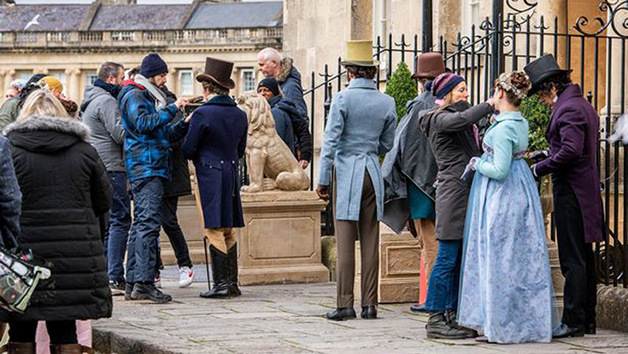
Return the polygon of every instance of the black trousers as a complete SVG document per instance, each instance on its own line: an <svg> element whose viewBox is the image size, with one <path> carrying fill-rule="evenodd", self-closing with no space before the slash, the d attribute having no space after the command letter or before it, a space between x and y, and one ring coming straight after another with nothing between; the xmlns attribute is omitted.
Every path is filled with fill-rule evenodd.
<svg viewBox="0 0 628 354"><path fill-rule="evenodd" d="M585 243L584 230L581 212L577 198L573 190L567 181L560 179L554 179L553 191L555 208L554 217L557 233L558 248L562 273L565 278L563 323L573 328L581 328L589 324L595 324L596 316L595 310L597 301L597 281L595 271L594 253L591 244Z"/></svg>
<svg viewBox="0 0 628 354"><path fill-rule="evenodd" d="M55 345L68 344L77 344L78 342L76 332L76 321L72 320L70 321L46 321L46 326L50 339L50 343ZM22 322L10 322L9 325L10 326L9 333L10 342L29 343L35 342L38 322L36 321L26 321Z"/></svg>
<svg viewBox="0 0 628 354"><path fill-rule="evenodd" d="M178 201L178 197L168 197L163 199L163 215L162 228L168 237L177 259L177 263L179 267L192 267L192 263L189 252L188 246L181 228L177 217ZM159 253L157 268L158 271L162 266L161 258Z"/></svg>

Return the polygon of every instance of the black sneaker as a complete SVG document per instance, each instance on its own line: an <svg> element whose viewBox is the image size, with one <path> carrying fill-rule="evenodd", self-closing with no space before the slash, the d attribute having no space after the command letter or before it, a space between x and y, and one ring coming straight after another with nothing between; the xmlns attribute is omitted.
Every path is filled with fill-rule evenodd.
<svg viewBox="0 0 628 354"><path fill-rule="evenodd" d="M132 294L134 287L135 284L133 283L126 283L125 287L124 298L127 301L135 300L137 299L133 298Z"/></svg>
<svg viewBox="0 0 628 354"><path fill-rule="evenodd" d="M136 283L134 287L133 291L131 295L132 299L143 300L149 300L156 303L163 304L172 301L172 296L165 294L155 287L153 283L147 284Z"/></svg>
<svg viewBox="0 0 628 354"><path fill-rule="evenodd" d="M125 294L126 284L124 281L116 281L110 280L109 282L109 286L111 290L112 296L121 296Z"/></svg>

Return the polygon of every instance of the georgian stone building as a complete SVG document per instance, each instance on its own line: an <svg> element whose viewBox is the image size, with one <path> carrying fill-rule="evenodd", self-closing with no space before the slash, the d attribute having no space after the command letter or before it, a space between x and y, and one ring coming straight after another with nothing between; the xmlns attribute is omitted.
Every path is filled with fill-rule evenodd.
<svg viewBox="0 0 628 354"><path fill-rule="evenodd" d="M524 10L517 18L531 17L530 31L538 33L532 36L529 50L534 56L541 52L552 53L557 45L559 63L566 67L568 59L565 55L567 45L564 34L574 35L570 42L572 78L575 82L582 82L597 95L600 113L604 114L608 105L614 115L621 111L620 95L622 82L628 92L628 80L621 78L621 40L615 40L610 51L604 36L624 37L628 35L628 31L625 25L628 14L626 3L603 0L503 0L504 12L503 18L507 19L516 13L515 9ZM309 0L284 0L284 53L293 57L303 76L303 85L306 90L311 86L311 72L315 73L316 85L322 84L324 67L328 64L330 74L335 75L338 57L343 55L345 42L352 39L380 39L380 45L387 47L392 35L392 46L398 49L403 35L407 44L406 51L414 47L413 37L418 34L417 48L421 49L423 29L422 0L316 0L316 6ZM470 37L472 26L476 28L476 35L483 35L484 31L480 27L484 20L491 18L494 0L432 0L433 40L435 50L439 50L441 37L450 44L457 42L458 35ZM318 157L323 133L323 90L319 90L315 97L314 135L315 151ZM606 22L612 19L616 26L609 26L594 38L590 36L581 41L575 26L582 17L588 19L587 27L594 33L599 27L598 17ZM387 72L388 68L395 69L400 59L399 51L390 56L380 57L382 76ZM540 15L545 16L545 38L542 46L538 39ZM526 53L525 35L517 35L517 53ZM555 25L556 18L557 32L562 34L555 42L552 34ZM513 67L507 60L503 69L509 70ZM622 7L613 14L608 8ZM413 53L407 52L405 61L410 63L409 57ZM523 25L516 32L523 32L527 28ZM615 75L608 75L608 64ZM307 96L305 102L311 103L311 96ZM607 91L611 92L608 102L606 95ZM506 52L513 48L507 46L505 41ZM611 90L605 89L608 85L612 86ZM581 54L583 43L585 47Z"/></svg>
<svg viewBox="0 0 628 354"><path fill-rule="evenodd" d="M137 67L145 54L155 51L163 56L170 68L168 86L181 96L193 96L201 94L202 88L193 78L204 69L205 56L213 56L235 62L233 78L237 85L235 94L255 88L257 79L256 54L259 49L269 46L282 50L283 5L281 1L262 2L216 1L196 0L189 5L138 5L132 0L97 0L90 4L36 5L13 5L12 1L0 0L0 98L11 81L20 78L25 79L36 73L45 73L58 77L65 85L65 94L79 102L83 95L84 87L95 80L98 67L102 62L111 60L122 63L128 68Z"/></svg>

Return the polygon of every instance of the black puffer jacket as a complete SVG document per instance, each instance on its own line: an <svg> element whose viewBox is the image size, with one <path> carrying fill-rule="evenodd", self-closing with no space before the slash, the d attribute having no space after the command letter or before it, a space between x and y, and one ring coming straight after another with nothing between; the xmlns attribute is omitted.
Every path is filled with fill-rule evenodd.
<svg viewBox="0 0 628 354"><path fill-rule="evenodd" d="M88 143L89 129L76 119L31 117L11 124L5 130L12 145L12 152L17 179L23 196L20 223L21 231L17 239L22 249L32 249L36 262L49 268L52 273L51 278L41 281L33 295L26 313L21 315L0 311L0 321L54 320L93 319L112 316L112 301L107 276L103 245L96 216L110 209L112 192L104 166L95 149Z"/></svg>

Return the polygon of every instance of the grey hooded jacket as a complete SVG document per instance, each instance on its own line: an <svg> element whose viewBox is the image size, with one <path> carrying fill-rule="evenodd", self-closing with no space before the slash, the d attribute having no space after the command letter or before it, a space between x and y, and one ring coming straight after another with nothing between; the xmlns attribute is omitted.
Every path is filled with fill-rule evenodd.
<svg viewBox="0 0 628 354"><path fill-rule="evenodd" d="M435 189L434 185L438 169L429 141L419 126L420 118L436 105L435 98L430 91L426 91L413 100L407 103L407 113L400 121L396 130L393 148L386 156L381 169L384 181L385 190L384 209L384 217L382 221L398 234L402 232L411 215L407 191L407 183L413 183L431 199L435 200Z"/></svg>
<svg viewBox="0 0 628 354"><path fill-rule="evenodd" d="M121 121L121 112L116 98L102 88L90 85L86 89L81 109L83 122L89 127L91 131L90 142L97 151L103 161L108 172L126 172L123 156L124 130Z"/></svg>

